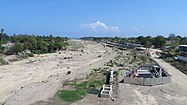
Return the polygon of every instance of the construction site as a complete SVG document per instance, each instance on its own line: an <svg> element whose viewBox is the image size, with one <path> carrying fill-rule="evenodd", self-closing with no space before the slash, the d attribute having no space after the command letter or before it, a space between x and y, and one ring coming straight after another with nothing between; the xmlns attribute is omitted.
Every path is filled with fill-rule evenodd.
<svg viewBox="0 0 187 105"><path fill-rule="evenodd" d="M128 71L124 73L124 82L127 83L139 85L146 86L160 85L163 84L170 83L171 81L172 76L166 71L163 69L158 66L160 65L150 64L146 64L148 65L143 65L138 68L135 70Z"/></svg>

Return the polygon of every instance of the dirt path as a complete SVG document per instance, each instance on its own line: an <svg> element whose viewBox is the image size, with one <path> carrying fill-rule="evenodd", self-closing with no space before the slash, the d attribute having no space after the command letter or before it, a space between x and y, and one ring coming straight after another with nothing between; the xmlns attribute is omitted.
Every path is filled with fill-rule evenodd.
<svg viewBox="0 0 187 105"><path fill-rule="evenodd" d="M107 62L114 57L115 57L116 53L110 53L113 51L109 48L106 48L99 44L92 42L80 41L77 43L81 43L86 46L83 49L84 52L80 51L62 51L61 53L45 54L42 55L36 58L31 58L16 62L11 65L1 66L0 69L0 82L1 86L0 91L0 102L5 102L5 105L26 105L33 104L34 102L42 100L43 101L51 101L47 99L49 99L54 96L54 95L61 87L64 81L78 77L84 76L89 72L90 72L92 68L97 68L104 65L105 62ZM66 75L67 71L71 71L71 75ZM70 59L64 59L64 57L73 57ZM99 59L98 55L102 55ZM105 52L108 51L107 53Z"/></svg>
<svg viewBox="0 0 187 105"><path fill-rule="evenodd" d="M186 75L179 70L172 66L168 63L161 59L158 59L158 57L155 52L155 50L152 50L151 53L152 58L163 68L171 75L173 76L173 82L177 83L179 85L187 91L187 75Z"/></svg>

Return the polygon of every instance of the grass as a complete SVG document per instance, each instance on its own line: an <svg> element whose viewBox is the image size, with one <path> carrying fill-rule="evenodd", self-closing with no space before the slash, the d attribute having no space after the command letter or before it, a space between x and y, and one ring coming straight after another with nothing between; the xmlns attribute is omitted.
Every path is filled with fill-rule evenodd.
<svg viewBox="0 0 187 105"><path fill-rule="evenodd" d="M59 98L60 98L65 101L68 102L74 102L83 98L84 98L85 94L86 96L86 91L82 90L62 90L58 92L58 94Z"/></svg>
<svg viewBox="0 0 187 105"><path fill-rule="evenodd" d="M102 86L103 83L100 81L92 80L94 81L87 81L79 83L76 82L76 81L68 84L72 86L76 89L72 90L62 90L58 92L58 97L64 101L69 102L74 102L83 98L84 98L84 96L88 93L86 92L90 89L94 89L99 86Z"/></svg>
<svg viewBox="0 0 187 105"><path fill-rule="evenodd" d="M75 84L74 83L75 88L79 90L87 90L88 88L88 84L90 84L86 81L81 83Z"/></svg>
<svg viewBox="0 0 187 105"><path fill-rule="evenodd" d="M82 80L77 80L71 81L68 83L66 84L71 86L74 88L71 90L62 90L57 93L58 97L64 101L69 102L74 102L83 98L87 94L88 90L93 89L97 89L101 87L103 85L105 76L104 76L103 72L105 72L99 68L100 69L95 69L87 76L86 80L80 81Z"/></svg>
<svg viewBox="0 0 187 105"><path fill-rule="evenodd" d="M80 83L76 83L76 82L69 83L69 85L73 86L75 89L80 90L85 90L85 91L89 89L96 88L102 86L102 85L104 81L102 80L88 80L90 81L85 81Z"/></svg>
<svg viewBox="0 0 187 105"><path fill-rule="evenodd" d="M69 102L74 102L81 99L86 95L89 90L94 89L99 90L101 86L102 86L105 81L105 74L106 70L104 70L109 68L102 69L100 68L97 69L93 69L91 73L90 74L85 77L87 78L80 79L76 79L68 82L67 85L71 86L74 89L68 90L62 90L58 92L57 91L57 96L64 101Z"/></svg>

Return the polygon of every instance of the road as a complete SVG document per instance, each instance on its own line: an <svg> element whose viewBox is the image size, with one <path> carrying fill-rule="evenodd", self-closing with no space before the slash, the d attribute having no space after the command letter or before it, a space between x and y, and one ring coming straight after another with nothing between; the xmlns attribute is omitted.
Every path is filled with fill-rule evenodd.
<svg viewBox="0 0 187 105"><path fill-rule="evenodd" d="M150 52L151 55L153 60L154 60L164 69L171 75L173 76L173 82L175 82L186 90L187 90L187 75L186 75L179 70L172 66L168 63L161 59L158 59L158 54L157 56L156 51L159 51L157 50L152 49Z"/></svg>

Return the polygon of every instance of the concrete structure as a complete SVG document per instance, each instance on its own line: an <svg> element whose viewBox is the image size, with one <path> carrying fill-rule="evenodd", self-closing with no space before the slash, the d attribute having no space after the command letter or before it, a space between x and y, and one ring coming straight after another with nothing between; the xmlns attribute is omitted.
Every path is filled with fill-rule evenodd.
<svg viewBox="0 0 187 105"><path fill-rule="evenodd" d="M179 55L177 55L177 59L182 61L187 62L187 45L180 45L179 48Z"/></svg>
<svg viewBox="0 0 187 105"><path fill-rule="evenodd" d="M100 97L105 98L112 98L112 91L113 77L113 72L115 71L111 70L108 70L108 72L106 78L106 83L104 84L100 93Z"/></svg>
<svg viewBox="0 0 187 105"><path fill-rule="evenodd" d="M112 85L108 85L104 84L102 88L102 90L100 94L100 97L105 98L110 98L112 94Z"/></svg>
<svg viewBox="0 0 187 105"><path fill-rule="evenodd" d="M164 70L157 65L156 65L148 64L150 65L145 65L141 66L136 70L132 70L131 72L125 73L124 80L125 83L135 84L137 85L150 86L163 84L171 82L171 80L172 76L170 75Z"/></svg>

